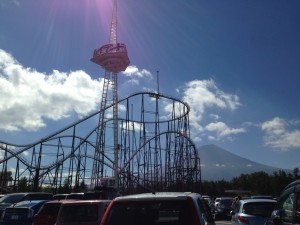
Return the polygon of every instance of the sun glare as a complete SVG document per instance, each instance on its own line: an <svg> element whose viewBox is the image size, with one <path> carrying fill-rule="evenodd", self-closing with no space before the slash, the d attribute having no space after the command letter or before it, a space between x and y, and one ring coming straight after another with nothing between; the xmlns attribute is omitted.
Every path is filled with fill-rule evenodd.
<svg viewBox="0 0 300 225"><path fill-rule="evenodd" d="M43 20L36 21L37 24L36 31L33 36L37 43L43 43L38 46L35 44L33 55L37 60L42 55L47 55L49 64L51 64L51 59L54 62L58 61L58 57L73 57L68 55L71 49L75 47L87 48L91 49L89 45L93 45L93 49L109 42L110 27L112 16L112 12L113 0L62 0L54 0L45 4L38 2L33 9L32 13L36 14L36 18L43 18ZM51 46L52 50L50 55L47 50Z"/></svg>

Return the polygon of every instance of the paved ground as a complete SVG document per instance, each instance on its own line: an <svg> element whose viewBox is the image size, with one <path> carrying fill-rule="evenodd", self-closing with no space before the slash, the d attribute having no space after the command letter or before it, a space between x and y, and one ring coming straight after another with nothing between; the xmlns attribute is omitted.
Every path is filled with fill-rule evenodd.
<svg viewBox="0 0 300 225"><path fill-rule="evenodd" d="M214 222L217 224L215 225L231 225L232 224L230 220L218 220Z"/></svg>

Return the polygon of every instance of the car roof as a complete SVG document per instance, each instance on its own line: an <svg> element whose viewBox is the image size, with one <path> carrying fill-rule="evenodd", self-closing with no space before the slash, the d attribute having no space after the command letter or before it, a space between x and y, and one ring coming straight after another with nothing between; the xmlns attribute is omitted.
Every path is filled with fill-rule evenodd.
<svg viewBox="0 0 300 225"><path fill-rule="evenodd" d="M21 195L36 194L46 194L53 195L51 193L45 192L18 192L14 193L6 194L8 195Z"/></svg>
<svg viewBox="0 0 300 225"><path fill-rule="evenodd" d="M56 195L52 195L55 196L66 196L70 194L54 194Z"/></svg>
<svg viewBox="0 0 300 225"><path fill-rule="evenodd" d="M12 206L10 206L14 208L23 207L31 207L38 204L47 202L49 200L35 200L29 201L31 200L25 200L27 201L23 201L16 203Z"/></svg>
<svg viewBox="0 0 300 225"><path fill-rule="evenodd" d="M296 180L290 183L285 187L283 191L285 191L285 190L290 188L291 187L298 185L300 185L300 179Z"/></svg>
<svg viewBox="0 0 300 225"><path fill-rule="evenodd" d="M261 199L272 199L274 198L270 195L252 195L254 196L250 196L250 198L254 199L258 199L256 198Z"/></svg>
<svg viewBox="0 0 300 225"><path fill-rule="evenodd" d="M58 200L60 199L54 199L56 200L52 200L45 202L45 204L49 204L62 203L72 201L73 201L75 200L63 199Z"/></svg>
<svg viewBox="0 0 300 225"><path fill-rule="evenodd" d="M277 201L274 199L262 199L264 198L260 199L259 198L255 199L243 199L239 201L243 204L253 202L272 202L276 203Z"/></svg>
<svg viewBox="0 0 300 225"><path fill-rule="evenodd" d="M78 205L83 204L95 204L108 203L112 201L110 200L64 200L63 203L63 205L73 205L80 204Z"/></svg>
<svg viewBox="0 0 300 225"><path fill-rule="evenodd" d="M129 195L125 196L121 196L114 199L116 201L133 201L144 200L163 199L169 200L174 199L185 199L188 197L201 197L201 195L197 193L187 192L155 192L151 193L146 193Z"/></svg>

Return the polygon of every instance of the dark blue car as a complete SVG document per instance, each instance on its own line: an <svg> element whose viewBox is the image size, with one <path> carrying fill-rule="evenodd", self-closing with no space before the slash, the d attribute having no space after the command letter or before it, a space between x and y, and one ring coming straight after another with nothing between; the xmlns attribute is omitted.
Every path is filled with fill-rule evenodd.
<svg viewBox="0 0 300 225"><path fill-rule="evenodd" d="M15 204L9 207L8 207L3 211L0 222L0 225L31 225L33 220L34 215L35 215L44 203L48 201L49 200L33 200L31 201L23 201Z"/></svg>

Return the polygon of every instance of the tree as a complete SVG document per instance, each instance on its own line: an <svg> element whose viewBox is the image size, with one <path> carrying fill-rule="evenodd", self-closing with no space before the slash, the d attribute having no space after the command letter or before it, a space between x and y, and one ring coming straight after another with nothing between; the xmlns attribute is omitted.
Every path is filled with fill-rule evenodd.
<svg viewBox="0 0 300 225"><path fill-rule="evenodd" d="M241 174L239 177L233 178L231 183L232 187L232 189L247 190L251 190L251 183L249 181L249 174Z"/></svg>
<svg viewBox="0 0 300 225"><path fill-rule="evenodd" d="M262 172L256 172L252 173L249 177L249 182L251 185L251 189L253 194L257 195L268 195L273 192L272 186L270 181L270 177L266 172L260 171Z"/></svg>
<svg viewBox="0 0 300 225"><path fill-rule="evenodd" d="M0 185L2 188L6 188L8 186L9 182L13 180L12 176L12 172L11 171L7 171L5 172L0 172Z"/></svg>
<svg viewBox="0 0 300 225"><path fill-rule="evenodd" d="M297 167L293 169L293 173L294 179L299 179L300 177L299 172L299 168Z"/></svg>
<svg viewBox="0 0 300 225"><path fill-rule="evenodd" d="M18 186L17 188L18 192L27 192L28 190L28 181L26 177L22 177L19 181Z"/></svg>

